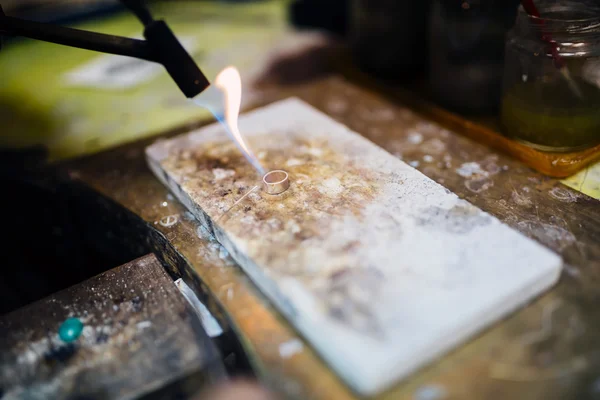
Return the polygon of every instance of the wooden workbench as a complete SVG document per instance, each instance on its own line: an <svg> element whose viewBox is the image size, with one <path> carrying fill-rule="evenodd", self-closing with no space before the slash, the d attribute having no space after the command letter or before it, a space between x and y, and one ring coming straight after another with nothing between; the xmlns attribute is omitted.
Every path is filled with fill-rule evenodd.
<svg viewBox="0 0 600 400"><path fill-rule="evenodd" d="M318 82L265 92L261 100L263 104L291 96L297 96L332 116L482 209L562 255L565 262L564 274L555 289L447 356L398 385L380 398L409 399L573 399L600 398L600 337L596 333L600 325L600 314L597 303L600 292L600 203L526 167L522 164L431 121L406 107L359 88L339 77L332 77ZM150 141L144 141L64 164L70 178L93 188L106 197L107 204L117 203L132 212L134 222L148 230L137 237L148 241L173 275L180 276L207 296L208 304L225 326L237 333L259 376L266 383L291 397L307 399L345 399L354 397L305 342L301 352L290 355L280 349L289 341L301 339L271 306L221 248L151 174L145 163L143 150ZM190 130L195 126L187 126L170 133L175 134Z"/></svg>

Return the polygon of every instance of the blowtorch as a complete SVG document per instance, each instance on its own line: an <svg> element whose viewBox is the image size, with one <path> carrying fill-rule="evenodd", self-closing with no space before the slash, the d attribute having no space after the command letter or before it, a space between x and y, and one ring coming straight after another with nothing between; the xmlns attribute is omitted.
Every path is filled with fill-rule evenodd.
<svg viewBox="0 0 600 400"><path fill-rule="evenodd" d="M162 64L186 97L193 98L210 86L210 83L169 27L164 20L155 20L142 0L121 0L121 3L134 13L144 26L144 40L133 39L60 26L16 18L5 15L0 4L0 35L22 36L48 42L100 52L132 57Z"/></svg>

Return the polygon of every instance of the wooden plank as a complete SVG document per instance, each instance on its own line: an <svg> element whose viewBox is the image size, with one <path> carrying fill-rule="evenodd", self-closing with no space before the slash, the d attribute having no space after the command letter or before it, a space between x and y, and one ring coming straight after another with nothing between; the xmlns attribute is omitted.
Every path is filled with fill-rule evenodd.
<svg viewBox="0 0 600 400"><path fill-rule="evenodd" d="M217 125L148 147L147 154L151 169L201 221L267 295L353 389L364 395L374 395L526 302L557 281L562 263L559 257L443 188L411 167L297 99L289 99L245 115L239 123L268 169L285 167L291 174L293 187L281 196L271 196L253 189L260 179Z"/></svg>
<svg viewBox="0 0 600 400"><path fill-rule="evenodd" d="M4 389L4 399L66 399L83 398L126 399L137 398L161 389L168 390L171 396L178 394L189 394L224 376L219 354L199 326L199 322L155 256L149 255L118 267L0 318L0 388ZM67 317L78 317L85 325L80 339L71 344L63 343L57 336L58 327Z"/></svg>

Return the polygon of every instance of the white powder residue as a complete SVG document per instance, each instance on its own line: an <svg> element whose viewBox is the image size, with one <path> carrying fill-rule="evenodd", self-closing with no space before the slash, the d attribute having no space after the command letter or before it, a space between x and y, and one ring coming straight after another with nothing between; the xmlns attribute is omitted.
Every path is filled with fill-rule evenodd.
<svg viewBox="0 0 600 400"><path fill-rule="evenodd" d="M316 157L318 157L322 156L323 152L322 149L314 147L311 147L307 149L306 152Z"/></svg>
<svg viewBox="0 0 600 400"><path fill-rule="evenodd" d="M251 192L247 197L249 199L255 202L258 201L262 200L261 199L260 195L255 192Z"/></svg>
<svg viewBox="0 0 600 400"><path fill-rule="evenodd" d="M446 392L443 387L436 385L426 385L420 387L415 391L414 396L414 400L440 400L446 398Z"/></svg>
<svg viewBox="0 0 600 400"><path fill-rule="evenodd" d="M480 175L487 176L487 172L481 168L481 166L476 162L469 162L467 163L463 163L456 171L460 176L465 177L470 177L474 175Z"/></svg>
<svg viewBox="0 0 600 400"><path fill-rule="evenodd" d="M409 143L414 144L418 144L422 143L423 139L423 135L421 133L417 132L411 132L408 136L407 140L408 140Z"/></svg>
<svg viewBox="0 0 600 400"><path fill-rule="evenodd" d="M304 164L302 163L304 162L300 160L295 158L291 158L286 162L286 166L290 167L300 165Z"/></svg>
<svg viewBox="0 0 600 400"><path fill-rule="evenodd" d="M424 142L420 148L422 151L431 154L440 155L445 152L446 148L446 146L444 142L439 139L435 138Z"/></svg>
<svg viewBox="0 0 600 400"><path fill-rule="evenodd" d="M29 343L26 349L20 352L17 358L17 364L30 364L32 365L37 363L42 356L43 358L43 354L47 352L49 348L49 341L46 337L38 341Z"/></svg>
<svg viewBox="0 0 600 400"><path fill-rule="evenodd" d="M229 253L224 247L220 247L219 250L219 258L224 260L229 258Z"/></svg>
<svg viewBox="0 0 600 400"><path fill-rule="evenodd" d="M137 322L136 326L138 330L143 330L150 327L152 325L151 321L142 321L138 323Z"/></svg>
<svg viewBox="0 0 600 400"><path fill-rule="evenodd" d="M217 181L228 178L235 175L235 171L234 170L218 168L216 168L212 170L214 176Z"/></svg>
<svg viewBox="0 0 600 400"><path fill-rule="evenodd" d="M332 196L336 196L343 192L344 188L338 178L333 177L323 181L321 185L318 188L319 192L326 195Z"/></svg>
<svg viewBox="0 0 600 400"><path fill-rule="evenodd" d="M198 238L210 241L214 241L213 237L210 233L207 228L200 224L199 224L196 229L196 233L198 237Z"/></svg>
<svg viewBox="0 0 600 400"><path fill-rule="evenodd" d="M248 224L250 225L255 223L255 218L251 215L246 215L241 218L240 217L240 222L244 224Z"/></svg>
<svg viewBox="0 0 600 400"><path fill-rule="evenodd" d="M326 107L329 112L336 114L340 114L346 111L348 107L347 103L344 99L340 98L334 98L327 102Z"/></svg>
<svg viewBox="0 0 600 400"><path fill-rule="evenodd" d="M549 193L552 197L563 202L567 202L568 203L572 202L576 202L578 198L577 194L566 189L557 186L550 190Z"/></svg>
<svg viewBox="0 0 600 400"><path fill-rule="evenodd" d="M395 114L393 110L389 109L380 109L376 114L379 120L384 121L390 121L394 119Z"/></svg>
<svg viewBox="0 0 600 400"><path fill-rule="evenodd" d="M293 220L288 220L286 223L286 230L288 230L292 233L297 233L301 231L301 229L297 222Z"/></svg>
<svg viewBox="0 0 600 400"><path fill-rule="evenodd" d="M303 344L299 339L293 339L279 345L279 353L282 358L289 358L298 353L302 352L303 348Z"/></svg>
<svg viewBox="0 0 600 400"><path fill-rule="evenodd" d="M178 222L178 215L176 214L174 215L166 216L162 218L159 222L160 225L164 227L170 227L174 225Z"/></svg>
<svg viewBox="0 0 600 400"><path fill-rule="evenodd" d="M532 206L532 202L525 194L517 192L516 190L513 190L511 197L514 203L515 203L521 206L528 207Z"/></svg>

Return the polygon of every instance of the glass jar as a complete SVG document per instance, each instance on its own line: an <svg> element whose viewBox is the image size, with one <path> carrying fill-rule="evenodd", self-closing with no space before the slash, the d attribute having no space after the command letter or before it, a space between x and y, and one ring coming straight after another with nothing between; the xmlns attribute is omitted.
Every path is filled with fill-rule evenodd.
<svg viewBox="0 0 600 400"><path fill-rule="evenodd" d="M355 60L361 69L377 77L387 79L398 79L421 70L426 66L427 46L427 21L431 0L406 1L390 0L352 0L352 6L350 11L349 40Z"/></svg>
<svg viewBox="0 0 600 400"><path fill-rule="evenodd" d="M564 1L538 0L536 4L542 18L530 16L520 7L515 26L508 35L506 44L504 82L501 116L506 135L543 151L560 152L581 150L600 143L600 5L595 1Z"/></svg>
<svg viewBox="0 0 600 400"><path fill-rule="evenodd" d="M433 5L429 26L430 43L429 68L431 90L435 100L444 106L462 113L497 113L501 98L506 34L512 26L516 17L519 0L436 0Z"/></svg>

